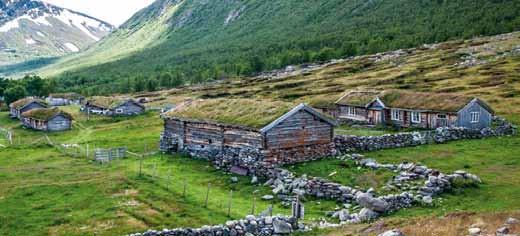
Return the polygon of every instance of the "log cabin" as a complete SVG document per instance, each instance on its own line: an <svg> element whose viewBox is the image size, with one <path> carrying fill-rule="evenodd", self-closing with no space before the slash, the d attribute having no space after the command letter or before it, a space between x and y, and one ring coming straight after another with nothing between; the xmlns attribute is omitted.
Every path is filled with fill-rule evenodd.
<svg viewBox="0 0 520 236"><path fill-rule="evenodd" d="M433 93L415 92L395 90L389 90L387 91L349 91L336 102L338 113L337 119L341 121L360 122L375 125L381 124L407 128L416 128L433 129L441 127L462 127L472 129L482 129L491 126L492 119L494 115L493 109L481 99L453 93Z"/></svg>
<svg viewBox="0 0 520 236"><path fill-rule="evenodd" d="M100 115L111 116L132 116L141 114L145 112L145 106L138 102L132 99L127 98L105 97L94 97L90 99L81 107L81 111L87 113Z"/></svg>
<svg viewBox="0 0 520 236"><path fill-rule="evenodd" d="M179 105L174 109L162 115L164 122L164 131L161 137L161 149L165 152L181 152L209 159L219 158L232 159L239 166L248 159L272 165L301 162L332 155L335 151L333 140L335 121L327 116L304 104L296 105L283 102L259 101L248 99L214 99L212 100L194 101L188 105Z"/></svg>
<svg viewBox="0 0 520 236"><path fill-rule="evenodd" d="M55 94L51 94L46 98L46 102L51 106L60 106L75 105L79 105L83 102L84 98L84 97L79 94L75 93L53 93Z"/></svg>
<svg viewBox="0 0 520 236"><path fill-rule="evenodd" d="M30 128L35 130L52 132L70 130L72 126L72 122L73 118L71 115L56 108L38 108L22 113L21 118L22 123L25 127Z"/></svg>
<svg viewBox="0 0 520 236"><path fill-rule="evenodd" d="M44 101L39 99L31 98L23 98L25 99L21 99L14 102L9 105L10 109L10 117L13 118L20 119L22 113L38 108L47 108L48 104Z"/></svg>

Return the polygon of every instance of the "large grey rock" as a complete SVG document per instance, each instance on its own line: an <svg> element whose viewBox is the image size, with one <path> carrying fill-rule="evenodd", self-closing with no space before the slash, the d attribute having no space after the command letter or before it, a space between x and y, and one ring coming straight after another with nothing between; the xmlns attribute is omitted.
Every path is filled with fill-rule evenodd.
<svg viewBox="0 0 520 236"><path fill-rule="evenodd" d="M370 194L366 193L361 193L357 195L356 201L362 206L376 212L383 213L387 211L389 206L388 202L385 201L377 198L372 197Z"/></svg>
<svg viewBox="0 0 520 236"><path fill-rule="evenodd" d="M520 220L513 218L509 218L506 220L506 224L511 225L517 224L520 223Z"/></svg>
<svg viewBox="0 0 520 236"><path fill-rule="evenodd" d="M470 228L469 227L468 232L470 236L475 236L480 235L481 231L481 229L476 227L472 228Z"/></svg>
<svg viewBox="0 0 520 236"><path fill-rule="evenodd" d="M290 234L292 231L292 226L288 223L284 221L277 219L276 218L273 222L274 232L277 234Z"/></svg>
<svg viewBox="0 0 520 236"><path fill-rule="evenodd" d="M506 235L510 233L510 229L506 226L502 226L504 227L499 227L501 228L497 229L496 234L498 236Z"/></svg>
<svg viewBox="0 0 520 236"><path fill-rule="evenodd" d="M396 229L388 231L387 231L383 233L378 235L379 236L405 236L400 230Z"/></svg>
<svg viewBox="0 0 520 236"><path fill-rule="evenodd" d="M367 208L363 208L358 215L359 219L359 220L364 221L369 221L377 218L380 215L376 212L372 211L372 210Z"/></svg>

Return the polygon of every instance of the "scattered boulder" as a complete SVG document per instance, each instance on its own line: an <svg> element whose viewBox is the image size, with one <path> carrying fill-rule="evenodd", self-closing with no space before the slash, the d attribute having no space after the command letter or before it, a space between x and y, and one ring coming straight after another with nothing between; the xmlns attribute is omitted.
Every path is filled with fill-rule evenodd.
<svg viewBox="0 0 520 236"><path fill-rule="evenodd" d="M265 195L260 199L268 201L270 200L273 200L274 198L274 196L272 195Z"/></svg>
<svg viewBox="0 0 520 236"><path fill-rule="evenodd" d="M479 228L473 227L475 228L469 228L468 231L469 235L472 236L476 236L481 234L481 229Z"/></svg>
<svg viewBox="0 0 520 236"><path fill-rule="evenodd" d="M233 183L237 183L238 182L238 178L236 177L231 177L231 182Z"/></svg>
<svg viewBox="0 0 520 236"><path fill-rule="evenodd" d="M520 220L519 220L515 218L510 218L512 217L508 218L506 221L506 224L510 225L519 224L520 222Z"/></svg>
<svg viewBox="0 0 520 236"><path fill-rule="evenodd" d="M387 211L389 206L389 204L385 201L377 198L371 197L373 196L367 193L362 193L357 196L356 200L358 204L364 207L376 212L383 213Z"/></svg>
<svg viewBox="0 0 520 236"><path fill-rule="evenodd" d="M387 231L383 233L378 235L379 236L405 236L400 230L396 229L388 231Z"/></svg>
<svg viewBox="0 0 520 236"><path fill-rule="evenodd" d="M367 208L363 208L358 215L360 221L369 221L377 218L380 215L377 212L373 211L372 210Z"/></svg>
<svg viewBox="0 0 520 236"><path fill-rule="evenodd" d="M290 234L292 231L292 226L288 223L284 221L276 219L276 220L273 221L274 232L277 234Z"/></svg>
<svg viewBox="0 0 520 236"><path fill-rule="evenodd" d="M501 228L497 229L496 234L498 236L506 235L510 233L510 229L506 226L502 226L504 227L499 227Z"/></svg>

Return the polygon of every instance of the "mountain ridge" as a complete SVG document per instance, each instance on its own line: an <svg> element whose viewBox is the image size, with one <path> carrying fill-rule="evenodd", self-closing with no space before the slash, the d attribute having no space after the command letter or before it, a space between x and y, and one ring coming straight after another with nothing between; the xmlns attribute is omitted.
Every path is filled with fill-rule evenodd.
<svg viewBox="0 0 520 236"><path fill-rule="evenodd" d="M3 3L0 7L0 66L28 60L46 57L52 57L65 55L69 53L79 52L109 34L115 27L107 22L80 12L60 7L40 1L30 0L16 0Z"/></svg>

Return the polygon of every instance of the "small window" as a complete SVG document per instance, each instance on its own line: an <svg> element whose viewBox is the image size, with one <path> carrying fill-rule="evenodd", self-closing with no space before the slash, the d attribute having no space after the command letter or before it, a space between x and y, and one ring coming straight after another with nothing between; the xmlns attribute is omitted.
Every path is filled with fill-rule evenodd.
<svg viewBox="0 0 520 236"><path fill-rule="evenodd" d="M447 116L444 114L438 114L437 117L439 119L447 119Z"/></svg>
<svg viewBox="0 0 520 236"><path fill-rule="evenodd" d="M356 108L354 107L348 107L348 111L347 111L349 116L355 116L356 114Z"/></svg>
<svg viewBox="0 0 520 236"><path fill-rule="evenodd" d="M210 145L214 142L213 141L212 139L209 139L208 142Z"/></svg>
<svg viewBox="0 0 520 236"><path fill-rule="evenodd" d="M116 113L118 114L122 114L123 113L123 109L116 109Z"/></svg>
<svg viewBox="0 0 520 236"><path fill-rule="evenodd" d="M411 112L411 119L413 123L421 123L421 113L419 112Z"/></svg>
<svg viewBox="0 0 520 236"><path fill-rule="evenodd" d="M396 109L392 109L391 112L391 116L392 120L399 121L401 120L401 114L400 110Z"/></svg>
<svg viewBox="0 0 520 236"><path fill-rule="evenodd" d="M471 112L471 123L478 123L480 120L480 112Z"/></svg>

